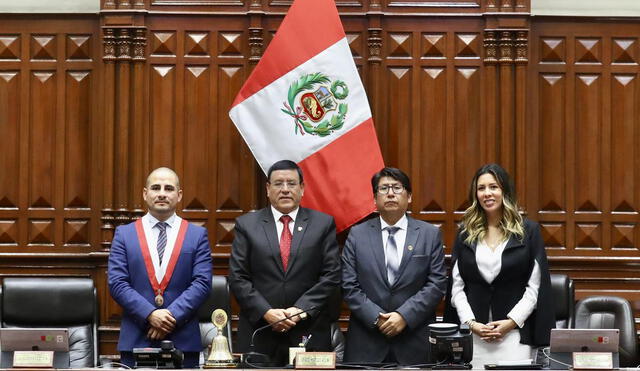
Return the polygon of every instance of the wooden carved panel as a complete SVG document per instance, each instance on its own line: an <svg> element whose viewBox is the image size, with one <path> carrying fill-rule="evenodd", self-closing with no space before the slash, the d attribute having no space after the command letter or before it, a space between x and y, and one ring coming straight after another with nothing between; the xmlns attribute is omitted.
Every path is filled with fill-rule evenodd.
<svg viewBox="0 0 640 371"><path fill-rule="evenodd" d="M566 209L565 200L565 154L564 150L566 141L565 116L565 99L566 91L565 76L561 74L544 74L539 76L539 90L538 95L540 103L539 118L539 144L538 151L540 155L537 163L544 164L544 168L541 172L541 178L539 184L539 209L546 212L560 212Z"/></svg>
<svg viewBox="0 0 640 371"><path fill-rule="evenodd" d="M455 77L453 86L455 90L453 103L455 107L453 128L454 132L454 144L452 150L454 158L455 180L453 187L454 193L452 199L455 212L462 212L469 206L467 197L469 185L474 173L482 164L481 144L478 139L482 136L478 118L482 116L480 103L481 91L481 76L478 68L472 67L460 67L455 70Z"/></svg>
<svg viewBox="0 0 640 371"><path fill-rule="evenodd" d="M611 179L615 179L611 184L611 211L616 212L639 212L638 198L639 164L638 150L635 146L635 138L640 128L640 123L638 113L638 79L636 74L613 74L611 81L611 140L610 145L612 153L610 166L611 172Z"/></svg>
<svg viewBox="0 0 640 371"><path fill-rule="evenodd" d="M52 176L55 172L54 166L57 112L57 94L56 90L58 77L55 71L35 71L31 73L30 84L30 119L29 132L30 144L29 153L30 157L29 176L30 181L29 190L29 206L33 208L53 208L54 180Z"/></svg>
<svg viewBox="0 0 640 371"><path fill-rule="evenodd" d="M93 92L91 82L92 76L90 71L69 71L66 76L65 113L66 117L65 138L66 145L64 171L65 177L65 191L64 208L90 208L90 179L87 175L87 171L90 167L92 156L90 149L91 127L92 118L91 109L93 103L92 96Z"/></svg>
<svg viewBox="0 0 640 371"><path fill-rule="evenodd" d="M575 152L575 160L578 165L575 169L576 174L575 185L575 205L571 209L581 212L602 212L601 196L602 192L601 185L602 168L601 164L603 146L601 142L602 134L602 76L593 74L579 74L574 81L576 89L574 94L576 98L574 130L569 131L576 143Z"/></svg>
<svg viewBox="0 0 640 371"><path fill-rule="evenodd" d="M21 77L19 71L2 71L0 74L0 126L3 132L3 148L0 152L0 168L4 170L0 172L0 207L5 208L18 208L20 158L19 154L20 146L19 138L20 130L21 87L20 82Z"/></svg>
<svg viewBox="0 0 640 371"><path fill-rule="evenodd" d="M447 145L447 111L441 107L446 107L446 98L448 94L446 67L426 67L420 71L421 98L420 111L421 118L420 125L420 138L429 138L429 140L420 140L420 153L431 154L422 158L419 172L420 178L413 181L420 185L415 189L413 199L414 208L423 213L444 213L447 209L447 196L445 183L447 162L445 156Z"/></svg>

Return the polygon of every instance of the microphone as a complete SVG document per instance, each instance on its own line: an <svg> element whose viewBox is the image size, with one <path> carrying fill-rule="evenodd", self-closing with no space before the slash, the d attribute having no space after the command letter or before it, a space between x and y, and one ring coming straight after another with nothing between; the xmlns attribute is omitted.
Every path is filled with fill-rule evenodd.
<svg viewBox="0 0 640 371"><path fill-rule="evenodd" d="M252 334L250 344L250 351L243 356L243 360L246 366L253 367L257 367L252 364L252 362L265 363L269 363L269 358L266 354L255 352L255 347L254 342L256 334L281 322L285 321L302 314L307 313L311 311L316 309L316 306L313 306L305 310L302 310L296 313L281 319L277 321L260 327L255 330Z"/></svg>
<svg viewBox="0 0 640 371"><path fill-rule="evenodd" d="M311 311L316 309L316 306L313 306L305 310L302 310L296 313L281 319L277 321L260 327L255 330L252 334L251 338L250 347L253 348L254 346L254 339L256 334L261 331L267 328L269 328L277 324L290 319L299 315L310 312Z"/></svg>

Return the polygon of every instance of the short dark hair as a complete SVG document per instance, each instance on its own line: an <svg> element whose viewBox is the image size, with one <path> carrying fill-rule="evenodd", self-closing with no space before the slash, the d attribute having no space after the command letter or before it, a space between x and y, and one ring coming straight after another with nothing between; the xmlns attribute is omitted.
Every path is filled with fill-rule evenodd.
<svg viewBox="0 0 640 371"><path fill-rule="evenodd" d="M290 160L280 160L271 165L272 166L268 169L267 176L267 183L270 183L270 178L273 171L282 170L296 170L299 176L300 183L303 184L303 174L301 168L294 162Z"/></svg>
<svg viewBox="0 0 640 371"><path fill-rule="evenodd" d="M408 194L412 193L410 178L404 172L397 168L389 167L385 167L372 176L371 180L372 188L374 195L378 192L378 186L379 182L382 177L389 177L402 183L404 188Z"/></svg>

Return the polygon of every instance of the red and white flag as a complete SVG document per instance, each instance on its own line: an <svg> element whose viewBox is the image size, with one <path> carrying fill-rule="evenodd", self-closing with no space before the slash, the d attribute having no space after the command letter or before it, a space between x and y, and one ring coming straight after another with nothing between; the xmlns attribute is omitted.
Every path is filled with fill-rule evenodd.
<svg viewBox="0 0 640 371"><path fill-rule="evenodd" d="M384 166L366 94L351 54L346 36L333 0L295 0L262 58L237 95L229 114L264 172L275 162L284 159L295 161L304 170L305 192L302 205L333 215L339 232L375 210L370 182L372 175Z"/></svg>

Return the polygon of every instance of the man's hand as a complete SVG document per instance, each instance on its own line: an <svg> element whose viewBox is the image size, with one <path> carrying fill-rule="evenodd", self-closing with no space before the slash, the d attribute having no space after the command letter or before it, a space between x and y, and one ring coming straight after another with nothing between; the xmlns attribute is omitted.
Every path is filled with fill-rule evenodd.
<svg viewBox="0 0 640 371"><path fill-rule="evenodd" d="M306 318L306 313L301 314L297 315L295 315L304 311L296 307L290 307L284 310L286 311L287 316L294 316L290 319L297 323L298 322L303 319Z"/></svg>
<svg viewBox="0 0 640 371"><path fill-rule="evenodd" d="M270 324L273 324L287 317L288 317L287 310L283 309L270 309L264 314L263 318ZM272 326L272 330L278 332L285 332L289 330L296 325L296 322L291 319L287 319Z"/></svg>
<svg viewBox="0 0 640 371"><path fill-rule="evenodd" d="M392 337L396 336L402 332L406 326L406 322L402 316L397 312L393 312L389 313L380 313L378 318L377 325L379 329L384 335L388 337Z"/></svg>
<svg viewBox="0 0 640 371"><path fill-rule="evenodd" d="M147 336L149 339L154 340L162 340L166 337L167 333L163 331L153 327L151 327L148 331Z"/></svg>
<svg viewBox="0 0 640 371"><path fill-rule="evenodd" d="M157 309L150 314L147 319L151 327L157 330L166 334L171 333L175 329L176 321L170 311L166 309Z"/></svg>

